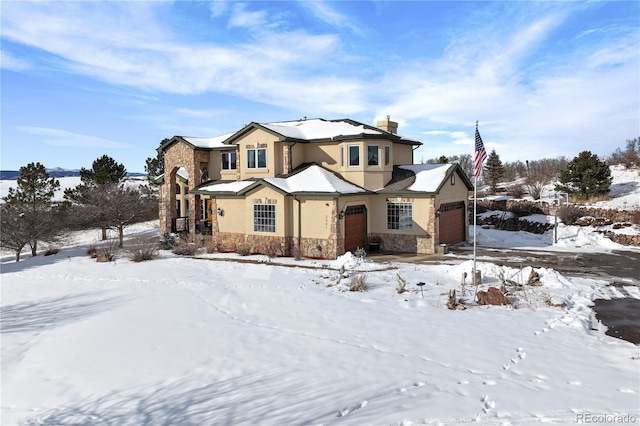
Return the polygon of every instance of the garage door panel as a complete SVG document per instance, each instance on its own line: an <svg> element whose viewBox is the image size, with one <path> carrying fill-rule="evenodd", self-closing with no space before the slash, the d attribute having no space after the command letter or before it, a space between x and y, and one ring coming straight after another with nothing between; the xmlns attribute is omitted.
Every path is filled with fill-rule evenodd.
<svg viewBox="0 0 640 426"><path fill-rule="evenodd" d="M439 230L440 244L444 244L453 245L465 240L464 202L457 202L455 203L447 203L440 206Z"/></svg>

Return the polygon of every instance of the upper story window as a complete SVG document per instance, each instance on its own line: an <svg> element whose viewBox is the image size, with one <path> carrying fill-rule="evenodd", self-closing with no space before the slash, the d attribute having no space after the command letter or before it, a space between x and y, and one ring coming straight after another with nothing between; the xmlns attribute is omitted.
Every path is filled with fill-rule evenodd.
<svg viewBox="0 0 640 426"><path fill-rule="evenodd" d="M236 168L236 152L234 151L231 151L227 152L223 152L222 155L222 170L235 170Z"/></svg>
<svg viewBox="0 0 640 426"><path fill-rule="evenodd" d="M367 165L371 166L375 166L379 165L379 146L377 145L368 145L367 148Z"/></svg>
<svg viewBox="0 0 640 426"><path fill-rule="evenodd" d="M360 147L357 145L350 145L348 148L348 165L351 166L359 166L360 164Z"/></svg>
<svg viewBox="0 0 640 426"><path fill-rule="evenodd" d="M386 145L384 148L384 163L385 165L389 165L390 163L390 146Z"/></svg>
<svg viewBox="0 0 640 426"><path fill-rule="evenodd" d="M267 148L248 148L247 151L247 168L251 169L258 168L267 168Z"/></svg>

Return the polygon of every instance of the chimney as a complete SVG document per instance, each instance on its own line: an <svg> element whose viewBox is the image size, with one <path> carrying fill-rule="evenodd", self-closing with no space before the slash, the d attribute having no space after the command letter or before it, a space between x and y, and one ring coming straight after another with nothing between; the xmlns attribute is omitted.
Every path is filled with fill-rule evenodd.
<svg viewBox="0 0 640 426"><path fill-rule="evenodd" d="M388 115L387 114L386 120L378 121L377 121L376 125L379 129L395 134L397 133L398 125L398 123L390 120L390 116Z"/></svg>

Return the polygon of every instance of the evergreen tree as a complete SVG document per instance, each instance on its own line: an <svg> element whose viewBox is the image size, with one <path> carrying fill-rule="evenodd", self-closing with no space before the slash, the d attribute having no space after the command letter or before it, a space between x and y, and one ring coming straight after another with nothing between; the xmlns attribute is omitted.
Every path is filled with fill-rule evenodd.
<svg viewBox="0 0 640 426"><path fill-rule="evenodd" d="M94 161L91 169L81 168L80 173L81 181L87 185L99 185L122 182L126 176L127 172L125 166L117 162L112 158L106 155L104 155Z"/></svg>
<svg viewBox="0 0 640 426"><path fill-rule="evenodd" d="M164 173L164 160L162 152L158 148L157 152L157 156L154 158L150 157L146 159L145 170L147 172L147 176L148 180L151 185L158 185L155 179ZM169 140L165 139L161 142L160 146Z"/></svg>
<svg viewBox="0 0 640 426"><path fill-rule="evenodd" d="M484 168L485 172L485 179L489 184L492 192L495 193L497 192L497 186L501 181L503 177L505 172L505 168L501 161L499 156L493 148L486 161L486 164Z"/></svg>
<svg viewBox="0 0 640 426"><path fill-rule="evenodd" d="M81 183L73 189L69 188L65 190L64 197L67 202L76 206L85 206L90 204L96 199L89 196L94 189L104 186L121 186L127 173L125 166L117 162L112 158L106 155L94 160L91 169L81 168L80 173ZM81 218L75 215L79 226L87 225L86 221L89 218ZM107 240L107 227L101 224L102 230L102 240Z"/></svg>
<svg viewBox="0 0 640 426"><path fill-rule="evenodd" d="M588 151L583 151L568 164L564 171L562 171L559 177L560 184L556 185L555 190L565 192L572 194L576 194L581 198L585 200L592 196L600 195L604 195L608 193L612 182L611 172L608 165L604 162L599 160L598 156Z"/></svg>
<svg viewBox="0 0 640 426"><path fill-rule="evenodd" d="M40 163L30 163L26 166L21 167L16 189L10 188L5 199L8 208L2 211L8 215L7 221L3 220L2 239L2 244L6 245L5 234L9 231L8 227L15 227L15 231L23 235L16 240L26 240L31 248L32 256L36 256L38 241L52 241L59 232L59 228L56 223L55 207L52 201L56 190L60 188L60 184L57 179L50 177L44 166ZM15 243L15 239L13 235L13 249L17 250L17 260L19 260L19 250Z"/></svg>
<svg viewBox="0 0 640 426"><path fill-rule="evenodd" d="M448 162L448 158L446 156L442 155L442 156L438 158L437 162L440 164L447 164Z"/></svg>

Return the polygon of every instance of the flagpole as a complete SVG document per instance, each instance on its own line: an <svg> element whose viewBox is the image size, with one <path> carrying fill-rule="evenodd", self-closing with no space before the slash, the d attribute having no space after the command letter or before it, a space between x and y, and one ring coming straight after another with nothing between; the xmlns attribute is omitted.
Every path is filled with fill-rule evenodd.
<svg viewBox="0 0 640 426"><path fill-rule="evenodd" d="M476 286L476 291L478 284L476 280L476 243L477 237L476 238L477 229L477 173L475 173L475 163L474 166L474 206L473 213L474 217L473 224L474 222L473 245L473 258L472 281L474 286ZM478 131L478 120L476 120L476 135Z"/></svg>

